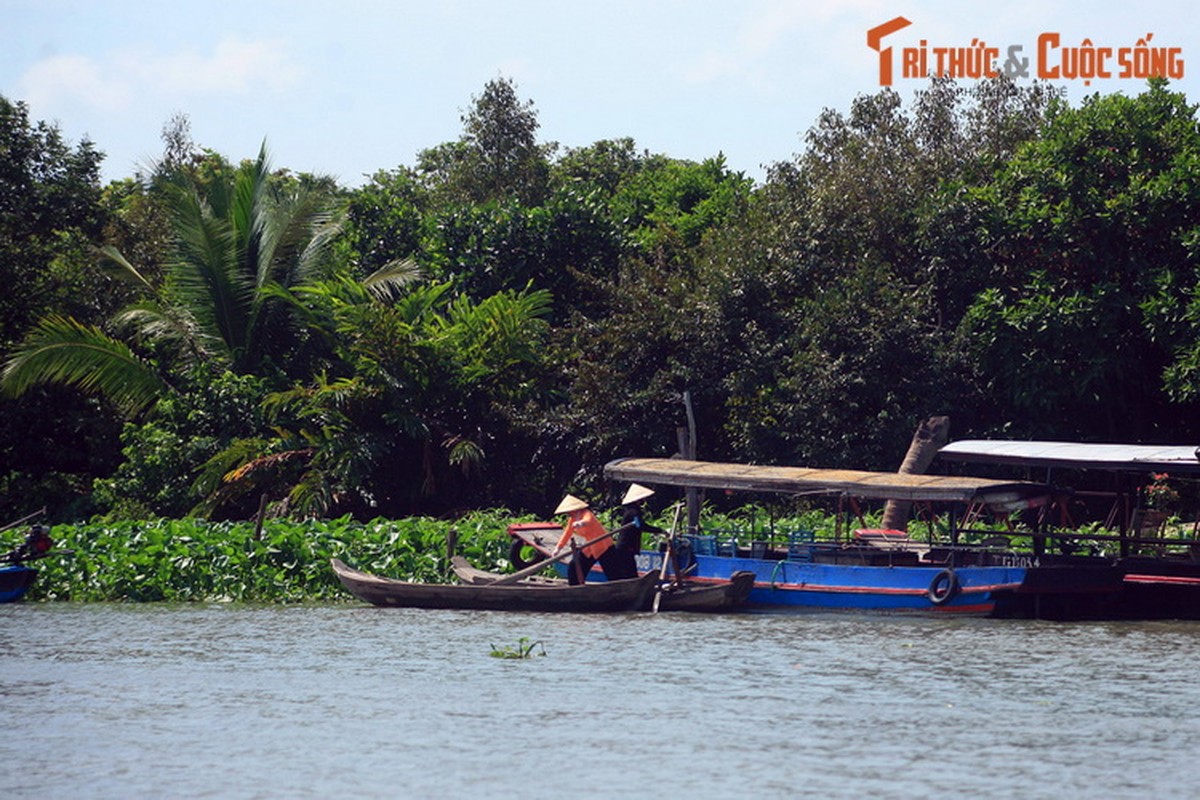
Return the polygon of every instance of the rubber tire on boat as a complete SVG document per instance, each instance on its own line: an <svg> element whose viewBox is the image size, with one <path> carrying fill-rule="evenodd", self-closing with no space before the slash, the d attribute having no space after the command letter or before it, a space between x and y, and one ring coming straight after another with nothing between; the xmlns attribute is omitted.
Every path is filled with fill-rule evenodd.
<svg viewBox="0 0 1200 800"><path fill-rule="evenodd" d="M961 585L955 572L951 569L940 570L935 576L928 587L927 594L931 602L935 605L943 605L956 597L961 592Z"/></svg>
<svg viewBox="0 0 1200 800"><path fill-rule="evenodd" d="M524 569L545 560L546 556L521 539L514 539L510 546L509 559L513 566L518 569ZM533 556L527 559L522 554L522 550L527 547L533 549Z"/></svg>

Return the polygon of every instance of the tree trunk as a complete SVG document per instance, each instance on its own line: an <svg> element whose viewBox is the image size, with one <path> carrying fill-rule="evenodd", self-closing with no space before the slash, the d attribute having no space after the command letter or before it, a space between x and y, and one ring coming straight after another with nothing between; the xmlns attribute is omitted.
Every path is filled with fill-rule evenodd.
<svg viewBox="0 0 1200 800"><path fill-rule="evenodd" d="M904 474L922 474L929 468L939 449L948 442L949 432L949 416L930 417L921 423L914 434L907 453L898 471ZM881 526L886 529L906 530L912 504L908 501L888 500L885 506Z"/></svg>
<svg viewBox="0 0 1200 800"><path fill-rule="evenodd" d="M679 445L680 456L684 459L693 460L697 459L697 437L695 419L689 390L685 390L682 394L682 401L685 407L687 422L687 428L677 428L677 437ZM699 491L693 487L688 487L685 492L687 513L687 532L694 534L699 531L700 503Z"/></svg>

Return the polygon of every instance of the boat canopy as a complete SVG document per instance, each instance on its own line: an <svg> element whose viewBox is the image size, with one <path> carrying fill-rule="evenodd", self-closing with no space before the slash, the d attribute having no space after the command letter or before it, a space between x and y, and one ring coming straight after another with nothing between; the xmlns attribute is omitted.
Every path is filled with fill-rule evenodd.
<svg viewBox="0 0 1200 800"><path fill-rule="evenodd" d="M1001 503L1047 495L1051 489L1042 484L967 477L792 467L751 465L664 458L627 458L609 462L604 469L605 476L612 480L696 488L796 494L815 493L845 494L864 499L887 499L917 501Z"/></svg>
<svg viewBox="0 0 1200 800"><path fill-rule="evenodd" d="M1042 441L964 440L948 444L939 450L938 457L948 461L1040 467L1135 472L1151 471L1200 474L1200 449L1192 445L1178 446L1079 443Z"/></svg>

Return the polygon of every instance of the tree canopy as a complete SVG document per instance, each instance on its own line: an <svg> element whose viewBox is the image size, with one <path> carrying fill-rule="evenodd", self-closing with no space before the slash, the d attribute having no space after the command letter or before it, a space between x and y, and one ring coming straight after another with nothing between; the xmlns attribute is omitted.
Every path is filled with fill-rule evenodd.
<svg viewBox="0 0 1200 800"><path fill-rule="evenodd" d="M359 189L271 167L265 153L236 165L191 143L186 117L164 127L164 157L150 174L98 187L99 153L87 142L69 147L53 126L30 123L23 105L0 100L0 268L19 291L0 304L6 351L3 385L12 408L51 399L60 432L39 432L51 447L85 438L98 454L69 468L42 463L36 478L14 466L8 485L71 486L58 512L86 508L115 515L250 515L265 501L273 512L298 516L439 513L491 505L545 512L564 490L603 493L598 468L613 457L675 453L685 391L692 398L703 458L894 470L919 420L949 415L956 437L994 435L1106 441L1176 442L1194 440L1200 389L1200 130L1194 105L1158 78L1136 95L1094 95L1074 108L1048 86L993 79L966 86L936 79L908 105L886 89L820 115L793 156L773 164L760 184L731 169L720 152L698 162L641 150L630 137L565 148L540 140L537 112L509 78L489 81L462 114L462 135L419 152L414 163L383 166ZM37 430L27 411L11 418Z"/></svg>

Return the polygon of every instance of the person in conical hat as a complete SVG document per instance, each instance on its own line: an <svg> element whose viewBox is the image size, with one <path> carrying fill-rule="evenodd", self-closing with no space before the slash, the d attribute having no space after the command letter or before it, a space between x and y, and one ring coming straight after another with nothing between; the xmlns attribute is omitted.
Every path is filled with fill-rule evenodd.
<svg viewBox="0 0 1200 800"><path fill-rule="evenodd" d="M655 494L653 490L638 484L631 484L622 501L622 506L628 506L632 504L639 503Z"/></svg>
<svg viewBox="0 0 1200 800"><path fill-rule="evenodd" d="M642 536L644 532L663 534L664 530L645 521L641 502L655 494L653 490L635 483L630 485L622 501L621 531L618 537L613 553L605 567L605 573L612 579L612 572L623 578L637 577L636 557L642 548Z"/></svg>
<svg viewBox="0 0 1200 800"><path fill-rule="evenodd" d="M591 510L588 503L577 497L567 494L555 510L555 515L566 514L567 518L563 532L554 551L554 555L559 554L573 539L579 547L572 558L568 572L569 584L574 585L583 583L596 561L601 559L613 546L612 538L606 536L607 532L603 525ZM606 569L606 577L612 578ZM599 537L606 537L598 541Z"/></svg>
<svg viewBox="0 0 1200 800"><path fill-rule="evenodd" d="M556 515L589 508L589 504L581 499L572 495L568 494L563 499L553 513Z"/></svg>

